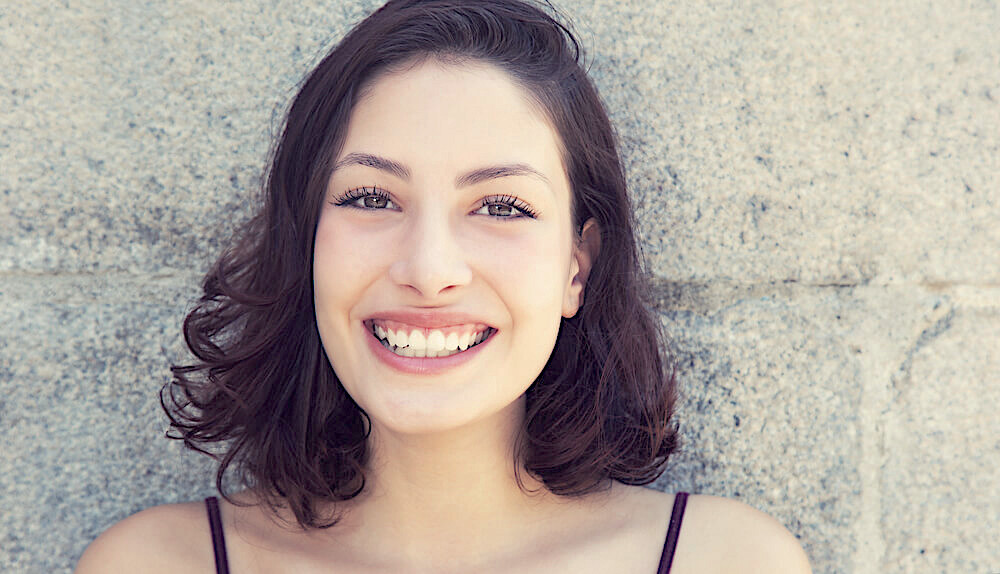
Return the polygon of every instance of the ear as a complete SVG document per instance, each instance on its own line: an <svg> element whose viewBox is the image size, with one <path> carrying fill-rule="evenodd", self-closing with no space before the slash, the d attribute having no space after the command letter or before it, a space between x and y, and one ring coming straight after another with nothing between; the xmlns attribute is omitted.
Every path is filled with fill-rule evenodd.
<svg viewBox="0 0 1000 574"><path fill-rule="evenodd" d="M578 238L574 244L569 277L564 296L562 316L566 318L573 317L583 304L583 294L587 279L600 250L601 242L600 229L595 218L590 218L584 225Z"/></svg>

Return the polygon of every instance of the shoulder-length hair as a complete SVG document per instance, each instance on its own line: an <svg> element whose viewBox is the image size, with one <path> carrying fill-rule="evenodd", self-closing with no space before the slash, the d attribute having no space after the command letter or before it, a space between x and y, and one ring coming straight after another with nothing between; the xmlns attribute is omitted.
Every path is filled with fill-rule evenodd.
<svg viewBox="0 0 1000 574"><path fill-rule="evenodd" d="M323 528L337 523L338 513L321 511L321 504L346 501L362 492L365 482L369 421L338 380L323 349L317 329L313 299L312 264L314 234L324 190L343 141L352 107L375 78L429 56L453 63L486 62L503 70L531 95L557 131L572 192L572 212L577 234L589 218L597 219L602 245L586 284L583 305L573 318L563 319L552 356L526 393L526 416L515 453L518 462L553 493L574 497L606 488L614 480L633 485L655 481L677 444L677 430L671 419L676 398L673 369L666 357L660 326L651 306L615 131L595 87L581 66L581 48L570 30L540 7L518 0L392 0L358 24L308 75L291 105L264 179L262 206L205 277L202 297L184 321L184 336L195 362L171 367L174 377L161 391L161 403L171 421L169 436L219 460L216 482L221 494L227 470L237 471L244 485L256 488L269 508L289 507L302 527Z"/></svg>

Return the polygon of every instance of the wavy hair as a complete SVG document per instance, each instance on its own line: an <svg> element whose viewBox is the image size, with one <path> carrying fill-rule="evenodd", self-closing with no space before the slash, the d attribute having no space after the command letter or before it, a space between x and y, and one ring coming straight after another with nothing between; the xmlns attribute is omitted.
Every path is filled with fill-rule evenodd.
<svg viewBox="0 0 1000 574"><path fill-rule="evenodd" d="M370 421L341 385L323 349L317 329L313 299L312 264L314 234L325 187L344 138L352 107L376 78L431 56L450 63L483 62L499 67L530 94L558 132L572 193L572 211L577 235L591 216L600 224L601 247L586 284L582 306L573 318L563 318L552 356L526 393L526 415L514 455L522 467L557 495L578 496L605 488L614 480L633 485L655 481L678 442L676 425L671 422L676 396L674 373L649 293L616 136L603 103L582 66L580 44L555 10L518 0L392 0L357 25L310 71L290 107L263 181L263 205L237 235L203 280L203 294L183 323L185 340L196 360L172 367L173 378L159 394L172 428L167 435L219 460L216 484L223 496L226 471L235 470L245 486L254 487L272 511L287 506L304 529L335 525L340 514L321 511L321 504L347 501L364 491Z"/></svg>

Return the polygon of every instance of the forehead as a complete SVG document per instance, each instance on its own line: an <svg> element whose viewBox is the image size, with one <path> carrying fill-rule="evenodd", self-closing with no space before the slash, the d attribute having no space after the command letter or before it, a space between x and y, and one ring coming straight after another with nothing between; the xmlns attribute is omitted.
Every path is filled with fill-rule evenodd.
<svg viewBox="0 0 1000 574"><path fill-rule="evenodd" d="M472 164L518 161L529 163L545 172L552 182L565 180L558 135L529 92L516 83L506 72L490 64L478 62L455 64L429 59L398 71L384 73L368 84L352 112L341 156L360 151L395 157L415 166L465 168Z"/></svg>

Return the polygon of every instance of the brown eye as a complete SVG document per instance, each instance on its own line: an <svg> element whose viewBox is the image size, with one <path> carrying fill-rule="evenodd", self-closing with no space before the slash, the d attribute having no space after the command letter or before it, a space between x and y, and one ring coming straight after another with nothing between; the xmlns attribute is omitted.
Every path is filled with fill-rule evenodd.
<svg viewBox="0 0 1000 574"><path fill-rule="evenodd" d="M509 216L513 215L513 207L509 205L501 204L490 204L488 207L488 211L490 215L495 216Z"/></svg>
<svg viewBox="0 0 1000 574"><path fill-rule="evenodd" d="M364 210L372 211L388 209L396 209L397 207L387 192L377 187L362 187L350 190L340 197L330 202L337 206L341 206Z"/></svg>
<svg viewBox="0 0 1000 574"><path fill-rule="evenodd" d="M479 213L484 209L487 211L482 215L487 215L497 220L504 220L511 221L527 219L535 219L538 215L529 205L514 196L506 195L497 195L484 198L481 202L480 207L475 213Z"/></svg>

